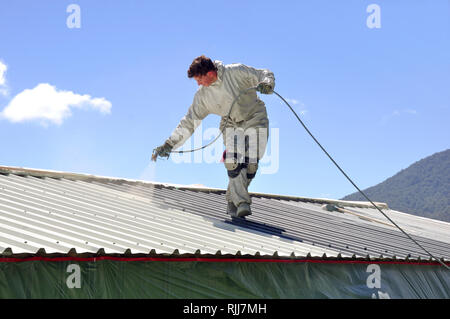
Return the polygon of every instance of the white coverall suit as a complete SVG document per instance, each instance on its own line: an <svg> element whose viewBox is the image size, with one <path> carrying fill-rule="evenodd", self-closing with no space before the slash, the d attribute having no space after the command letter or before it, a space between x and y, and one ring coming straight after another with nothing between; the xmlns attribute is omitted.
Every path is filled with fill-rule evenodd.
<svg viewBox="0 0 450 319"><path fill-rule="evenodd" d="M275 80L272 72L265 69L257 69L241 64L233 64L225 65L220 61L213 61L217 69L217 80L207 87L201 85L194 97L193 102L188 111L166 142L175 149L183 145L187 139L191 136L204 118L210 114L216 114L222 117L220 125L220 130L224 129L223 138L227 154L235 147L235 151L242 154L243 146L243 139L234 137L236 131L245 134L251 132L248 145L245 146L247 161L256 163L263 157L267 143L269 122L264 102L258 98L256 90L249 90L240 96L234 105L227 123L227 116L234 99L244 90L256 86L261 82L266 82L274 88ZM247 175L247 165L243 165L235 172L237 176L231 177L229 172L229 182L226 196L227 200L232 202L237 208L242 201L251 204L251 199L248 193L248 187L255 174ZM237 147L232 143L238 141Z"/></svg>

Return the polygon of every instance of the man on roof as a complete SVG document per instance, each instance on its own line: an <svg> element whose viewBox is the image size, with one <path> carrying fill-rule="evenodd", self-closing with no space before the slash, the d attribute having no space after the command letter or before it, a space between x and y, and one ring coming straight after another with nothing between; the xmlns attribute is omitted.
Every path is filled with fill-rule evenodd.
<svg viewBox="0 0 450 319"><path fill-rule="evenodd" d="M171 151L182 146L208 114L215 114L221 116L220 129L223 133L223 141L225 145L223 160L228 173L229 181L226 195L227 203L227 213L233 217L243 217L251 215L251 199L248 192L248 187L257 172L259 160L263 157L268 139L268 130L269 122L264 102L257 96L256 91L265 94L273 93L275 83L274 74L266 69L258 69L238 63L225 65L220 61L214 61L203 55L194 59L187 72L189 78L194 78L200 86L195 95L192 104L171 135L162 146L155 148L153 152L152 160L156 161L157 156L169 158ZM228 118L231 105L237 99ZM251 89L254 86L256 90Z"/></svg>

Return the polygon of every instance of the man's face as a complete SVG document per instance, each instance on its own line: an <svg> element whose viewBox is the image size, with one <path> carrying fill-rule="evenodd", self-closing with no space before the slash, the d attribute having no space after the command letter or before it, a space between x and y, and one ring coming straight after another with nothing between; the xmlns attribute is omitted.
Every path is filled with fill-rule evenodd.
<svg viewBox="0 0 450 319"><path fill-rule="evenodd" d="M208 73L202 76L201 75L197 76L194 76L194 78L197 82L200 87L200 85L208 87L209 86L217 80L217 73L214 71L209 71Z"/></svg>

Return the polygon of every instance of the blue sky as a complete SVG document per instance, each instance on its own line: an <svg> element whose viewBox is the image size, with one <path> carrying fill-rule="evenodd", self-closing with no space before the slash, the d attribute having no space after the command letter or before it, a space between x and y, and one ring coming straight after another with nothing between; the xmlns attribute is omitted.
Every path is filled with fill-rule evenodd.
<svg viewBox="0 0 450 319"><path fill-rule="evenodd" d="M0 6L0 135L2 143L0 165L26 167L183 184L202 184L209 187L226 188L227 178L223 164L201 162L175 163L171 159L150 163L151 149L162 144L185 114L197 89L197 84L186 76L187 68L196 56L203 54L228 64L238 62L273 71L276 78L276 91L289 100L311 131L361 189L373 186L424 157L449 148L450 90L450 1L297 1L74 1L2 1ZM284 105L274 95L261 97L267 106L271 128L279 132L277 170L271 174L258 173L249 191L312 197L341 198L355 190L314 143ZM80 7L80 28L69 28L66 21L72 12L65 12L70 3ZM369 28L367 6L377 4L380 10L380 28ZM218 126L219 117L211 115L201 124L204 130ZM270 143L266 154L275 159Z"/></svg>

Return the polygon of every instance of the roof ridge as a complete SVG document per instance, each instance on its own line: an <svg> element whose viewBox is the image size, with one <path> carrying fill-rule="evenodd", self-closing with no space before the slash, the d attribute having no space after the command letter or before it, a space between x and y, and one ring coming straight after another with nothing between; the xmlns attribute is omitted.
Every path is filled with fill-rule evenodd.
<svg viewBox="0 0 450 319"><path fill-rule="evenodd" d="M22 167L8 166L0 166L0 173L7 174L12 174L26 176L28 175L38 177L63 178L71 180L93 181L93 180L117 183L123 182L135 184L147 184L156 186L171 187L182 190L189 190L207 192L225 192L226 190L217 188L213 188L204 186L188 185L177 184L156 182L115 177L103 176L89 174L40 169ZM356 201L349 201L321 198L313 198L288 195L271 194L267 193L249 192L252 196L275 199L290 200L295 201L308 202L324 204L331 204L344 205L350 207L369 208L373 208L373 205L368 202ZM387 203L373 202L382 209L389 209Z"/></svg>

